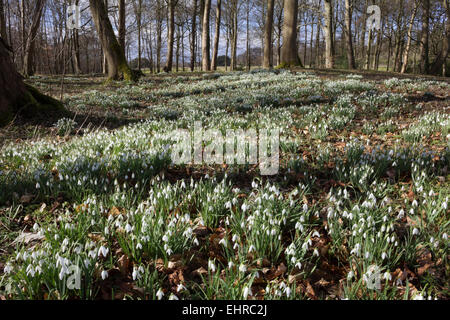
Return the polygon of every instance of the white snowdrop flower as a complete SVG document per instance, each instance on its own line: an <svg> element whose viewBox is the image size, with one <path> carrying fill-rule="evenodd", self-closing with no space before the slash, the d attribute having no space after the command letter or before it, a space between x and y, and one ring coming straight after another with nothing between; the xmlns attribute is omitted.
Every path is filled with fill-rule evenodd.
<svg viewBox="0 0 450 320"><path fill-rule="evenodd" d="M3 272L6 274L10 274L13 270L13 267L9 264L7 264L4 268Z"/></svg>
<svg viewBox="0 0 450 320"><path fill-rule="evenodd" d="M199 245L199 242L197 238L195 238L193 242L194 245L197 246Z"/></svg>
<svg viewBox="0 0 450 320"><path fill-rule="evenodd" d="M132 228L130 224L127 224L125 227L125 231L128 233L132 232Z"/></svg>
<svg viewBox="0 0 450 320"><path fill-rule="evenodd" d="M232 240L232 242L236 242L239 238L238 235L234 234L236 235L233 235Z"/></svg>
<svg viewBox="0 0 450 320"><path fill-rule="evenodd" d="M302 268L302 264L299 262L298 261L295 265L295 267L298 267L296 268L300 269Z"/></svg>
<svg viewBox="0 0 450 320"><path fill-rule="evenodd" d="M316 237L320 238L320 235L318 231L316 229L312 235L312 237Z"/></svg>
<svg viewBox="0 0 450 320"><path fill-rule="evenodd" d="M416 228L414 228L412 234L414 235L418 235L419 234L419 230Z"/></svg>
<svg viewBox="0 0 450 320"><path fill-rule="evenodd" d="M230 269L234 266L234 263L231 261L229 261L228 266L229 270Z"/></svg>
<svg viewBox="0 0 450 320"><path fill-rule="evenodd" d="M138 278L139 274L137 269L135 268L134 267L132 274L133 281L134 280L136 280Z"/></svg>
<svg viewBox="0 0 450 320"><path fill-rule="evenodd" d="M163 298L164 294L164 292L160 289L159 289L156 294L157 299L160 300Z"/></svg>
<svg viewBox="0 0 450 320"><path fill-rule="evenodd" d="M409 215L414 215L415 211L414 213L414 208L411 208L409 212L411 214Z"/></svg>
<svg viewBox="0 0 450 320"><path fill-rule="evenodd" d="M387 253L385 252L383 252L381 256L383 261L384 260L387 258Z"/></svg>
<svg viewBox="0 0 450 320"><path fill-rule="evenodd" d="M142 244L140 242L136 245L136 249L139 250L143 248Z"/></svg>
<svg viewBox="0 0 450 320"><path fill-rule="evenodd" d="M444 240L447 240L448 238L447 232L446 234L445 232L442 236L443 241Z"/></svg>
<svg viewBox="0 0 450 320"><path fill-rule="evenodd" d="M249 294L251 297L252 293L251 288L250 288L246 286L245 288L244 286L243 294L243 298L244 300L248 298Z"/></svg>
<svg viewBox="0 0 450 320"><path fill-rule="evenodd" d="M180 292L187 289L186 288L183 284L180 283L177 287L177 292Z"/></svg>
<svg viewBox="0 0 450 320"><path fill-rule="evenodd" d="M240 272L245 273L247 270L247 268L244 264L240 264L239 269Z"/></svg>
<svg viewBox="0 0 450 320"><path fill-rule="evenodd" d="M164 242L168 242L169 240L168 236L165 234L162 238L162 239Z"/></svg>
<svg viewBox="0 0 450 320"><path fill-rule="evenodd" d="M370 254L367 250L365 254L365 259L369 259L370 255Z"/></svg>
<svg viewBox="0 0 450 320"><path fill-rule="evenodd" d="M348 275L347 276L347 280L351 280L354 276L354 272L353 271L349 271Z"/></svg>
<svg viewBox="0 0 450 320"><path fill-rule="evenodd" d="M319 253L316 247L313 252L313 255L318 257L319 255Z"/></svg>
<svg viewBox="0 0 450 320"><path fill-rule="evenodd" d="M398 216L397 214L397 219L399 219L399 220L404 218L404 211L402 208L399 212Z"/></svg>
<svg viewBox="0 0 450 320"><path fill-rule="evenodd" d="M242 203L241 210L245 213L247 211L248 207L245 203L243 205Z"/></svg>
<svg viewBox="0 0 450 320"><path fill-rule="evenodd" d="M40 189L40 185L37 181L36 185L36 189Z"/></svg>
<svg viewBox="0 0 450 320"><path fill-rule="evenodd" d="M412 203L413 208L414 207L417 207L418 205L417 199L416 201L415 199Z"/></svg>
<svg viewBox="0 0 450 320"><path fill-rule="evenodd" d="M173 293L169 296L169 300L179 300L179 298L175 295Z"/></svg>
<svg viewBox="0 0 450 320"><path fill-rule="evenodd" d="M109 249L103 246L102 245L99 249L98 254L98 256L102 256L106 258L108 254L109 250ZM92 257L95 258L95 257L96 256Z"/></svg>
<svg viewBox="0 0 450 320"><path fill-rule="evenodd" d="M209 260L208 263L208 269L211 270L212 274L213 273L216 271L216 267L213 261Z"/></svg>
<svg viewBox="0 0 450 320"><path fill-rule="evenodd" d="M38 231L39 229L39 225L36 223L34 224L32 229L35 231Z"/></svg>
<svg viewBox="0 0 450 320"><path fill-rule="evenodd" d="M387 271L386 271L383 276L384 279L390 281L392 280L392 275Z"/></svg>
<svg viewBox="0 0 450 320"><path fill-rule="evenodd" d="M291 294L291 289L288 287L286 287L285 292L286 296L289 298Z"/></svg>
<svg viewBox="0 0 450 320"><path fill-rule="evenodd" d="M424 297L420 294L416 294L413 299L414 300L424 300Z"/></svg>
<svg viewBox="0 0 450 320"><path fill-rule="evenodd" d="M101 277L103 281L104 280L108 277L108 272L105 270L104 269L101 273Z"/></svg>
<svg viewBox="0 0 450 320"><path fill-rule="evenodd" d="M256 251L256 249L254 245L250 245L249 250L248 248L248 253L250 253Z"/></svg>
<svg viewBox="0 0 450 320"><path fill-rule="evenodd" d="M304 203L302 208L304 212L307 212L308 210L308 206L305 202L305 205Z"/></svg>
<svg viewBox="0 0 450 320"><path fill-rule="evenodd" d="M233 246L234 251L235 250L239 248L239 244L237 243L236 242Z"/></svg>
<svg viewBox="0 0 450 320"><path fill-rule="evenodd" d="M227 240L226 242L225 238L224 238L220 240L219 243L220 244L224 246L226 249L227 245Z"/></svg>

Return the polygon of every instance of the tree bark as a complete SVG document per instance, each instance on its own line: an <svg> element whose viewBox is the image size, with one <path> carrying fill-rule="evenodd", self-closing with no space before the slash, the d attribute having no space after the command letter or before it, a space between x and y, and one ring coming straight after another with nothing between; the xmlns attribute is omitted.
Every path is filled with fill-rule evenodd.
<svg viewBox="0 0 450 320"><path fill-rule="evenodd" d="M332 0L325 0L324 3L325 28L324 26L325 40L326 46L325 50L326 68L330 68L330 69L334 68L334 54L333 31L333 5Z"/></svg>
<svg viewBox="0 0 450 320"><path fill-rule="evenodd" d="M123 51L123 52L125 56L126 38L126 1L124 0L119 0L118 6L119 16L119 24L118 29L119 37L118 35L119 41L119 43Z"/></svg>
<svg viewBox="0 0 450 320"><path fill-rule="evenodd" d="M175 8L177 1L178 0L168 0L168 47L166 63L165 69L164 71L168 72L172 72L173 58L174 45L175 29L175 22L174 18L175 12Z"/></svg>
<svg viewBox="0 0 450 320"><path fill-rule="evenodd" d="M211 0L205 0L202 28L202 70L204 71L208 71L211 69L210 52L210 18Z"/></svg>
<svg viewBox="0 0 450 320"><path fill-rule="evenodd" d="M197 29L196 21L197 19L197 12L198 0L193 0L193 12L192 16L191 33L190 54L191 54L190 61L190 66L191 72L193 72L195 68L196 47Z"/></svg>
<svg viewBox="0 0 450 320"><path fill-rule="evenodd" d="M45 5L45 0L36 0L35 6L33 12L32 22L30 30L26 41L24 61L23 72L25 76L32 76L34 73L34 60L33 62L34 55L35 39L37 35L39 28L42 15L43 9Z"/></svg>
<svg viewBox="0 0 450 320"><path fill-rule="evenodd" d="M407 34L407 41L403 57L403 61L401 71L401 73L405 73L407 69L408 63L409 53L411 45L412 37L412 31L414 23L414 20L416 16L418 6L417 5L417 1L415 1L415 3L411 17L409 22L409 26Z"/></svg>
<svg viewBox="0 0 450 320"><path fill-rule="evenodd" d="M4 6L3 0L0 0L0 36L5 40L3 41L7 42L7 35L6 20Z"/></svg>
<svg viewBox="0 0 450 320"><path fill-rule="evenodd" d="M125 55L115 35L110 21L108 15L106 7L103 1L93 0L89 0L92 17L105 55L108 63L108 80L118 80L122 78L125 80L130 80L134 81L137 80L137 74L133 72L128 65Z"/></svg>
<svg viewBox="0 0 450 320"><path fill-rule="evenodd" d="M281 51L281 65L288 66L297 66L302 64L298 55L297 30L298 8L298 0L284 0L284 12L283 35L283 43Z"/></svg>
<svg viewBox="0 0 450 320"><path fill-rule="evenodd" d="M446 72L445 73L446 61L450 53L450 11L449 0L443 0L443 6L445 10L447 18L445 25L445 33L442 48L438 55L434 61L430 68L430 73L438 75L442 71L443 76L445 76Z"/></svg>
<svg viewBox="0 0 450 320"><path fill-rule="evenodd" d="M430 10L430 0L422 0L422 31L420 47L421 62L420 64L422 73L427 74L429 73L429 32Z"/></svg>
<svg viewBox="0 0 450 320"><path fill-rule="evenodd" d="M345 29L346 51L347 55L348 67L351 69L356 69L356 66L354 52L353 48L352 27L352 22L353 4L353 0L345 0Z"/></svg>
<svg viewBox="0 0 450 320"><path fill-rule="evenodd" d="M273 68L273 28L274 6L274 0L267 0L267 12L264 29L264 51L263 68Z"/></svg>
<svg viewBox="0 0 450 320"><path fill-rule="evenodd" d="M211 69L213 70L217 70L217 61L219 45L220 34L221 14L221 0L217 0L216 17L216 24L214 42L213 55L211 65Z"/></svg>
<svg viewBox="0 0 450 320"><path fill-rule="evenodd" d="M49 115L67 115L67 112L59 101L44 95L34 88L25 84L11 61L9 48L0 36L0 122L0 126L5 125L12 119L14 115L19 113L26 116Z"/></svg>

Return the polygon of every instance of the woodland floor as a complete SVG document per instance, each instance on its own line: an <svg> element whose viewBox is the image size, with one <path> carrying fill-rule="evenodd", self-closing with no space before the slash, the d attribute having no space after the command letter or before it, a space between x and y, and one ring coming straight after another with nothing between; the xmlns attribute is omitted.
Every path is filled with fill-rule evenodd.
<svg viewBox="0 0 450 320"><path fill-rule="evenodd" d="M307 299L449 299L449 240L450 88L449 79L377 72L351 72L301 69L290 72L183 73L147 76L138 83L111 82L105 85L102 76L72 76L64 78L44 76L33 77L29 82L43 92L62 99L73 116L69 119L16 119L0 131L0 299ZM255 165L172 165L167 150L170 143L160 136L179 128L190 128L195 120L211 128L280 128L280 169L276 176L261 176ZM72 290L66 286L71 265L82 269L81 289ZM380 284L375 288L369 286L373 279Z"/></svg>

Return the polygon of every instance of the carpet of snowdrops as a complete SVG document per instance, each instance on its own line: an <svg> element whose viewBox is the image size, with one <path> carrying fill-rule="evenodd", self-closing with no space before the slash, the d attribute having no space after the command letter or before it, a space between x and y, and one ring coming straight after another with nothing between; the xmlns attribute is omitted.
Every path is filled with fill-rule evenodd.
<svg viewBox="0 0 450 320"><path fill-rule="evenodd" d="M92 128L70 119L60 119L48 137L8 143L0 148L0 297L4 299L449 299L449 196L450 135L449 83L423 79L365 80L362 76L352 75L329 79L309 73L255 71L248 73L213 74L142 79L138 84L118 84L113 91L89 90L65 96L65 103L69 110L79 113L95 107L111 110L138 120L114 130ZM255 165L173 165L171 158L172 141L166 135L178 128L190 128L195 121L201 121L204 127L220 129L280 128L280 169L276 176L262 176ZM37 77L36 87L45 87L45 77ZM83 79L67 79L74 83Z"/></svg>

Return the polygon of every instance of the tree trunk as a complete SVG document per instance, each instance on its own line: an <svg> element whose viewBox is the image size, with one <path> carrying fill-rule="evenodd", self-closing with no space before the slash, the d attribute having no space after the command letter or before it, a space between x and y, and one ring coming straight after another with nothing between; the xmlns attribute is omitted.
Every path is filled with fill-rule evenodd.
<svg viewBox="0 0 450 320"><path fill-rule="evenodd" d="M250 6L249 8L250 3L249 0L247 0L246 17L246 57L247 71L250 71L251 67L251 59L250 44L249 23L249 18Z"/></svg>
<svg viewBox="0 0 450 320"><path fill-rule="evenodd" d="M415 1L415 3L413 11L409 22L409 26L407 36L407 41L404 53L402 67L401 69L401 73L405 73L407 69L408 63L409 53L411 45L412 37L412 31L414 23L414 21L417 11L418 6L417 5L417 1Z"/></svg>
<svg viewBox="0 0 450 320"><path fill-rule="evenodd" d="M7 44L8 43L7 38L7 32L6 23L5 12L4 7L3 0L0 0L0 35L4 40Z"/></svg>
<svg viewBox="0 0 450 320"><path fill-rule="evenodd" d="M444 77L446 73L445 66L446 68L446 61L450 53L450 11L449 0L443 0L443 6L445 10L447 18L445 25L445 33L442 48L435 60L430 68L430 73L438 75L442 71Z"/></svg>
<svg viewBox="0 0 450 320"><path fill-rule="evenodd" d="M324 30L326 47L325 50L326 68L330 68L330 69L334 68L334 54L333 31L333 5L332 0L325 0L324 3L325 13L324 11L325 21L325 25Z"/></svg>
<svg viewBox="0 0 450 320"><path fill-rule="evenodd" d="M34 55L35 39L39 28L42 15L43 9L45 5L45 0L36 0L35 6L34 8L31 27L26 41L24 61L23 72L25 76L32 76L34 73L34 63L33 61Z"/></svg>
<svg viewBox="0 0 450 320"><path fill-rule="evenodd" d="M14 115L19 113L26 116L49 115L55 115L55 113L62 115L67 115L67 112L59 101L44 95L34 88L25 84L22 80L22 78L17 72L13 64L10 59L10 52L4 40L0 36L0 121L0 125L5 125L12 119Z"/></svg>
<svg viewBox="0 0 450 320"><path fill-rule="evenodd" d="M160 1L161 0L159 0L155 2L157 7L156 10L156 18L157 22L156 27L157 38L156 45L156 53L157 73L159 73L161 69L161 59L162 39L162 25L163 21L162 12L162 7Z"/></svg>
<svg viewBox="0 0 450 320"><path fill-rule="evenodd" d="M168 0L168 46L166 64L165 68L164 68L166 72L172 72L174 44L175 26L174 18L175 12L175 8L177 1L178 0Z"/></svg>
<svg viewBox="0 0 450 320"><path fill-rule="evenodd" d="M274 0L267 0L267 12L264 29L264 51L263 68L273 68L273 27L274 5Z"/></svg>
<svg viewBox="0 0 450 320"><path fill-rule="evenodd" d="M108 80L118 80L122 77L126 80L137 80L137 76L129 67L123 51L115 35L110 21L108 17L107 9L103 1L93 0L89 0L91 12L96 29L99 36L102 47L107 59L108 65Z"/></svg>
<svg viewBox="0 0 450 320"><path fill-rule="evenodd" d="M430 10L430 0L422 0L422 31L420 47L421 63L421 72L425 74L429 74L429 32Z"/></svg>
<svg viewBox="0 0 450 320"><path fill-rule="evenodd" d="M288 66L297 66L302 64L298 55L297 30L298 8L298 0L284 0L284 12L283 35L283 43L281 51L281 65Z"/></svg>
<svg viewBox="0 0 450 320"><path fill-rule="evenodd" d="M217 0L216 17L216 24L214 42L213 55L212 59L211 68L213 70L217 70L217 60L219 45L220 34L221 14L221 0Z"/></svg>
<svg viewBox="0 0 450 320"><path fill-rule="evenodd" d="M123 51L123 52L125 56L126 39L126 4L125 0L119 0L118 6L119 16L119 23L118 30L119 34L118 39L119 37L119 43Z"/></svg>
<svg viewBox="0 0 450 320"><path fill-rule="evenodd" d="M345 31L347 58L348 64L348 68L352 69L356 69L356 66L354 52L353 48L352 27L352 22L353 4L353 0L345 0Z"/></svg>
<svg viewBox="0 0 450 320"><path fill-rule="evenodd" d="M195 68L196 44L196 36L197 38L196 28L197 10L198 0L193 0L193 11L192 18L191 33L190 54L191 54L190 61L190 66L191 72L193 72Z"/></svg>
<svg viewBox="0 0 450 320"><path fill-rule="evenodd" d="M208 71L211 69L210 52L210 18L211 0L205 0L202 24L202 70L204 71Z"/></svg>

